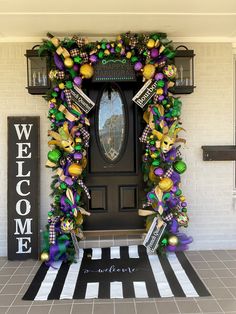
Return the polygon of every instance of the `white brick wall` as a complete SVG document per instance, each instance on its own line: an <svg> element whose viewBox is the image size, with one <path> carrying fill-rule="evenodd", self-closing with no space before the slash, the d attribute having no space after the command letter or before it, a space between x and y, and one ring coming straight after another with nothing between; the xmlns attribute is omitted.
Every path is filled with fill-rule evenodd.
<svg viewBox="0 0 236 314"><path fill-rule="evenodd" d="M195 44L187 44L188 48L193 48L196 54L195 63L195 77L197 87L192 95L181 96L183 102L182 115L183 126L187 131L185 135L188 143L182 151L188 166L188 171L183 176L183 190L187 198L189 206L190 224L187 230L195 239L190 249L236 248L236 211L233 207L232 193L233 189L233 175L234 171L233 162L203 162L201 146L209 144L232 144L234 131L233 84L233 69L231 44L200 44ZM41 169L40 180L40 221L41 227L45 226L50 200L49 196L50 191L51 171L44 167L48 150L47 140L47 131L49 124L47 120L47 103L39 96L28 95L26 88L26 61L24 55L26 49L30 49L33 45L21 43L6 44L0 44L0 122L1 130L0 143L1 147L0 152L0 189L1 193L0 212L0 256L7 255L7 116L14 115L35 115L40 116Z"/></svg>

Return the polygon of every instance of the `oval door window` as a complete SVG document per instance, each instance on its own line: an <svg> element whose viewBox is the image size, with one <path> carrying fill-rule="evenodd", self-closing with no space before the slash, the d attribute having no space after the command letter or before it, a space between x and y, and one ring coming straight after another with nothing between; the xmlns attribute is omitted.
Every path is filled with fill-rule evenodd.
<svg viewBox="0 0 236 314"><path fill-rule="evenodd" d="M100 144L101 152L107 161L111 162L116 161L122 153L125 140L125 129L126 117L124 105L122 99L120 90L114 85L108 84L104 89L101 96L99 105L98 124L98 136Z"/></svg>

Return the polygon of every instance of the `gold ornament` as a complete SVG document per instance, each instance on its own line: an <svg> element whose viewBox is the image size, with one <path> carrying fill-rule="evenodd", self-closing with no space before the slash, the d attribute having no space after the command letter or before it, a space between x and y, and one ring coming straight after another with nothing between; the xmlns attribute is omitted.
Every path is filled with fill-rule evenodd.
<svg viewBox="0 0 236 314"><path fill-rule="evenodd" d="M40 257L41 261L44 262L48 261L49 259L49 254L47 252L43 252Z"/></svg>
<svg viewBox="0 0 236 314"><path fill-rule="evenodd" d="M178 242L178 237L174 236L170 236L168 240L169 245L173 246L177 246L179 241Z"/></svg>
<svg viewBox="0 0 236 314"><path fill-rule="evenodd" d="M147 43L148 44L146 44L148 49L151 49L155 47L155 41L153 39L149 39Z"/></svg>
<svg viewBox="0 0 236 314"><path fill-rule="evenodd" d="M132 55L133 54L129 51L128 53L127 51L126 58L129 59L130 59Z"/></svg>
<svg viewBox="0 0 236 314"><path fill-rule="evenodd" d="M158 185L161 190L166 192L171 190L171 189L173 186L173 181L169 178L163 178L159 183Z"/></svg>
<svg viewBox="0 0 236 314"><path fill-rule="evenodd" d="M76 177L77 176L81 175L82 171L82 166L78 164L74 163L72 163L68 168L68 170L69 174Z"/></svg>
<svg viewBox="0 0 236 314"><path fill-rule="evenodd" d="M74 62L71 58L67 57L69 58L65 58L64 63L64 65L68 68L72 68L74 64Z"/></svg>
<svg viewBox="0 0 236 314"><path fill-rule="evenodd" d="M94 73L94 71L93 67L89 64L85 64L83 65L82 65L80 69L80 73L84 78L88 79L92 77Z"/></svg>
<svg viewBox="0 0 236 314"><path fill-rule="evenodd" d="M61 89L64 89L65 88L65 84L64 83L61 83L57 86Z"/></svg>
<svg viewBox="0 0 236 314"><path fill-rule="evenodd" d="M153 77L155 74L155 66L151 64L148 64L144 66L143 70L143 74L144 78L148 80L152 78L153 78Z"/></svg>
<svg viewBox="0 0 236 314"><path fill-rule="evenodd" d="M164 91L163 90L162 88L158 88L156 92L157 95L162 95Z"/></svg>

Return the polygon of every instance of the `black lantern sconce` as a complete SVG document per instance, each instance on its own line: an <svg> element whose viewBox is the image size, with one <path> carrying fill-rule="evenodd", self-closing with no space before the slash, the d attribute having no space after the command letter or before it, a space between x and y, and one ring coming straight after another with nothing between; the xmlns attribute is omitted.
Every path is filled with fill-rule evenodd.
<svg viewBox="0 0 236 314"><path fill-rule="evenodd" d="M170 91L174 94L188 94L193 93L195 87L194 84L194 50L190 50L185 46L181 45L176 48L176 54L174 59L174 63L177 68L176 80L175 85ZM179 48L184 48L182 49Z"/></svg>
<svg viewBox="0 0 236 314"><path fill-rule="evenodd" d="M25 88L27 88L29 93L32 94L45 95L48 90L50 87L50 82L48 77L49 69L49 56L45 53L41 53L43 54L39 56L38 49L34 49L39 47L39 45L37 45L32 48L32 50L26 50L26 54L25 55L27 59L27 82L28 86Z"/></svg>

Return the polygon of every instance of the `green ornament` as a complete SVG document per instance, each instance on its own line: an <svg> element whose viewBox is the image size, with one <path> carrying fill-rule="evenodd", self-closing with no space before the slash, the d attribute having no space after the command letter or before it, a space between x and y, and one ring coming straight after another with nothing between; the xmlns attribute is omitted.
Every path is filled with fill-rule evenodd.
<svg viewBox="0 0 236 314"><path fill-rule="evenodd" d="M182 191L179 189L178 189L175 194L177 195L175 196L178 196L182 195Z"/></svg>
<svg viewBox="0 0 236 314"><path fill-rule="evenodd" d="M102 59L104 55L103 51L99 51L98 54L98 58L101 59Z"/></svg>
<svg viewBox="0 0 236 314"><path fill-rule="evenodd" d="M150 141L150 144L153 145L155 144L155 141L151 140L153 141Z"/></svg>
<svg viewBox="0 0 236 314"><path fill-rule="evenodd" d="M61 112L57 112L59 113L56 113L55 117L57 121L64 120L65 119L65 115Z"/></svg>
<svg viewBox="0 0 236 314"><path fill-rule="evenodd" d="M104 51L106 48L106 43L102 43L101 47Z"/></svg>
<svg viewBox="0 0 236 314"><path fill-rule="evenodd" d="M59 202L60 200L60 196L58 195L56 195L54 199L55 199L55 202Z"/></svg>
<svg viewBox="0 0 236 314"><path fill-rule="evenodd" d="M157 80L157 87L163 87L165 84L163 80L159 80L158 82Z"/></svg>
<svg viewBox="0 0 236 314"><path fill-rule="evenodd" d="M159 160L154 160L152 163L153 166L159 166L160 162Z"/></svg>
<svg viewBox="0 0 236 314"><path fill-rule="evenodd" d="M168 242L168 241L165 237L161 242L163 246L166 246Z"/></svg>
<svg viewBox="0 0 236 314"><path fill-rule="evenodd" d="M49 112L50 114L54 114L58 111L55 109L50 109Z"/></svg>
<svg viewBox="0 0 236 314"><path fill-rule="evenodd" d="M73 87L73 83L71 81L67 81L66 84L65 84L68 89L71 89Z"/></svg>
<svg viewBox="0 0 236 314"><path fill-rule="evenodd" d="M166 105L168 102L165 98L162 102L163 105Z"/></svg>
<svg viewBox="0 0 236 314"><path fill-rule="evenodd" d="M51 96L55 98L56 97L58 96L58 93L54 91L54 92L51 93Z"/></svg>
<svg viewBox="0 0 236 314"><path fill-rule="evenodd" d="M64 190L68 189L67 188L67 187L66 183L62 182L60 185L60 188Z"/></svg>
<svg viewBox="0 0 236 314"><path fill-rule="evenodd" d="M181 161L176 161L173 165L174 170L180 174L184 173L186 171L187 167L185 162L180 160Z"/></svg>
<svg viewBox="0 0 236 314"><path fill-rule="evenodd" d="M48 213L49 218L50 217L54 214L50 211Z"/></svg>
<svg viewBox="0 0 236 314"><path fill-rule="evenodd" d="M53 149L53 150L48 152L48 159L52 162L57 163L61 157L62 154L61 151L57 149Z"/></svg>
<svg viewBox="0 0 236 314"><path fill-rule="evenodd" d="M82 62L82 58L80 56L76 56L74 59L75 64L76 63L80 63L79 64Z"/></svg>
<svg viewBox="0 0 236 314"><path fill-rule="evenodd" d="M182 212L187 212L187 208L182 208Z"/></svg>
<svg viewBox="0 0 236 314"><path fill-rule="evenodd" d="M117 53L120 53L121 49L120 47L116 47L115 50Z"/></svg>
<svg viewBox="0 0 236 314"><path fill-rule="evenodd" d="M131 63L134 63L138 61L138 57L134 56L132 57L131 58Z"/></svg>
<svg viewBox="0 0 236 314"><path fill-rule="evenodd" d="M76 145L75 148L76 151L80 151L82 148L82 146L80 145Z"/></svg>

